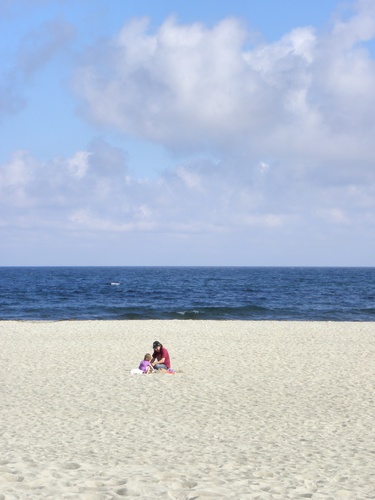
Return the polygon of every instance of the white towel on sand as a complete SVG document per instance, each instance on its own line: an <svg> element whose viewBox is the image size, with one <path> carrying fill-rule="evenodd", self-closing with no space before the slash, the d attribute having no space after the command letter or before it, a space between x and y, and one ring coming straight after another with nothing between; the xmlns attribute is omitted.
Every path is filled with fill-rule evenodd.
<svg viewBox="0 0 375 500"><path fill-rule="evenodd" d="M130 372L133 375L143 374L143 371L137 368L133 368L135 369L131 369Z"/></svg>

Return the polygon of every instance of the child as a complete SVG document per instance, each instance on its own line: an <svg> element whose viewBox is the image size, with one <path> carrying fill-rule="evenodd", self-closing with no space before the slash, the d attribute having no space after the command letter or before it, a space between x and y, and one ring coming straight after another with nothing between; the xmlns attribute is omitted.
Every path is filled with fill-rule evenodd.
<svg viewBox="0 0 375 500"><path fill-rule="evenodd" d="M144 360L140 362L139 369L145 374L153 373L154 369L150 362L152 357L151 358L151 354L147 353L144 357Z"/></svg>

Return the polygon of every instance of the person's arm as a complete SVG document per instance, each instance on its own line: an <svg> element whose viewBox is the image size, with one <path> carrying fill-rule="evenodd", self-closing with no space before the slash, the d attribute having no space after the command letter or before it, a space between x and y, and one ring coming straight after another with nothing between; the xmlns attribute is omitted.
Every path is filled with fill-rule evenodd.
<svg viewBox="0 0 375 500"><path fill-rule="evenodd" d="M151 363L153 367L156 364L163 364L165 360L165 356L158 359L154 357L152 358ZM162 355L162 351L160 354Z"/></svg>

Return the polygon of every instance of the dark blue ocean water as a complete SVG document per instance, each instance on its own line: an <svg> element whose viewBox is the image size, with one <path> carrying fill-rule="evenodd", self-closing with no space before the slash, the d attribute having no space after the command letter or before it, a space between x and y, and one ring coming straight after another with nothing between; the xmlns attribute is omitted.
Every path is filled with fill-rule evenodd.
<svg viewBox="0 0 375 500"><path fill-rule="evenodd" d="M0 320L10 320L137 319L190 319L295 320L369 321L375 321L375 268L315 268L209 267L4 267L0 269Z"/></svg>

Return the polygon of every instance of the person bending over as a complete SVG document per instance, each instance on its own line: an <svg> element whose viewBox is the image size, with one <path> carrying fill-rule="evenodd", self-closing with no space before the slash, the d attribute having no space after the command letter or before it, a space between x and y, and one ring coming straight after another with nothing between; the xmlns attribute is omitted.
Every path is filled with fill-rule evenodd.
<svg viewBox="0 0 375 500"><path fill-rule="evenodd" d="M154 341L153 346L154 352L151 360L151 364L156 370L160 370L167 371L170 369L170 359L169 354L166 348L158 341Z"/></svg>

